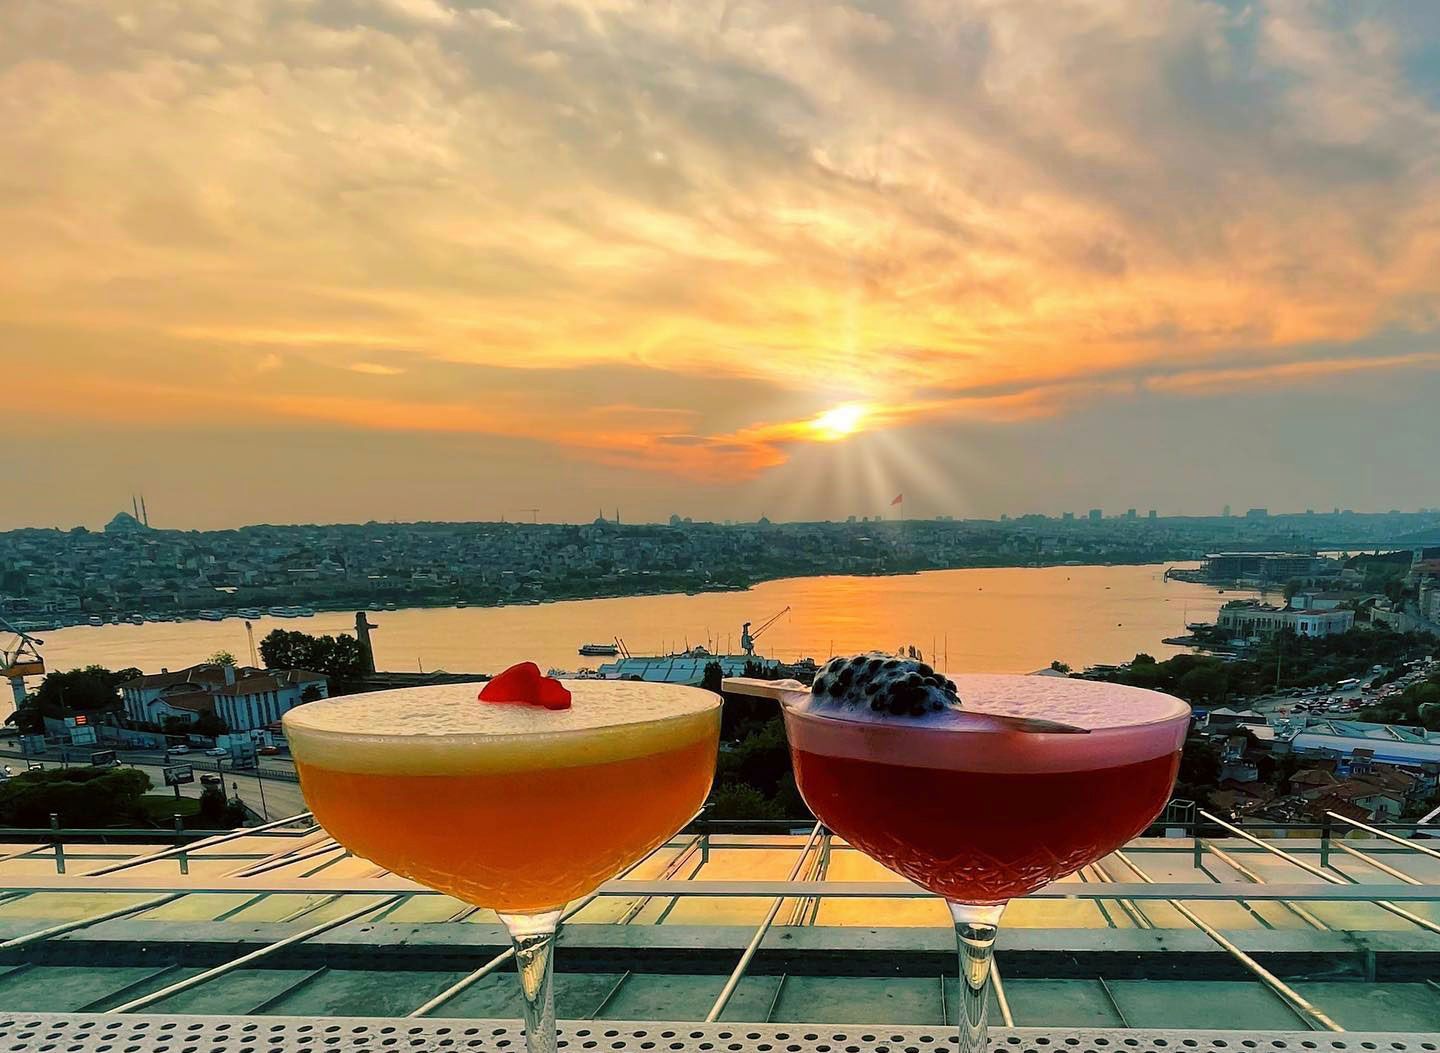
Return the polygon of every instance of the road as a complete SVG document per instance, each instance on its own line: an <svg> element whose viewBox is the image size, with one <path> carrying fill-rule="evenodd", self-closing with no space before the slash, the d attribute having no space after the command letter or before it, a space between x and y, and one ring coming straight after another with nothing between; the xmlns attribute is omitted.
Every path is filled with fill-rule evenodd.
<svg viewBox="0 0 1440 1053"><path fill-rule="evenodd" d="M149 774L156 793L165 791L163 769L166 764L188 764L193 767L196 782L181 785L181 795L199 798L201 790L200 776L207 772L217 772L224 777L227 796L237 796L256 813L265 818L282 818L306 811L298 783L293 778L293 766L287 758L266 758L266 769L274 767L275 773L262 779L253 771L231 771L227 758L206 757L200 750L166 760L162 751L118 751L119 762ZM80 766L88 765L91 748L74 746L64 751L53 747L44 754L31 760L49 767L70 764ZM27 760L14 748L0 748L0 758L14 771L22 771Z"/></svg>

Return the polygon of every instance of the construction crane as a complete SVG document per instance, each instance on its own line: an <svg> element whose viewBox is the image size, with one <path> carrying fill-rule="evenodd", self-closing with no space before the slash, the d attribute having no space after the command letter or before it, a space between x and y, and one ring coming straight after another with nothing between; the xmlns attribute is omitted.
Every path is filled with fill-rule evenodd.
<svg viewBox="0 0 1440 1053"><path fill-rule="evenodd" d="M751 622L743 622L740 640L741 648L745 655L750 656L754 654L755 644L762 634L784 615L790 611L791 607L787 605L764 622L752 633L750 629Z"/></svg>
<svg viewBox="0 0 1440 1053"><path fill-rule="evenodd" d="M538 522L538 516L539 508L520 508L515 511L531 514L532 524Z"/></svg>
<svg viewBox="0 0 1440 1053"><path fill-rule="evenodd" d="M20 709L26 699L25 678L29 676L43 676L46 670L39 648L44 642L19 629L0 615L0 630L14 634L15 638L6 648L0 648L0 675L10 680L16 711Z"/></svg>

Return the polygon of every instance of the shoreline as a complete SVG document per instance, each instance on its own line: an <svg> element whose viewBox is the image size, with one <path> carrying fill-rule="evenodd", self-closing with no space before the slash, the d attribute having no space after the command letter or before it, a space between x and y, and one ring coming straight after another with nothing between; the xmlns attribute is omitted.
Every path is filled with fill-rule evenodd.
<svg viewBox="0 0 1440 1053"><path fill-rule="evenodd" d="M525 600L492 602L455 599L441 601L396 603L394 607L374 607L369 600L362 606L356 603L328 603L323 601L291 600L291 605L311 607L315 614L302 616L279 616L271 614L268 606L260 607L260 618L305 624L314 616L341 613L391 614L411 610L468 609L490 610L586 601L751 591L758 585L780 582L836 578L889 578L971 570L1047 570L1065 567L1082 568L1165 566L1194 560L1178 558L1158 561L1119 561L1098 563L1050 562L968 564L964 566L919 568L889 571L851 572L788 573L759 577L745 584L717 584L688 588L668 588L597 592L587 595L539 597ZM34 633L74 629L204 622L217 625L241 616L232 609L213 607L184 611L136 623L113 611L100 616L107 619L100 625L92 625L87 620L25 630ZM224 611L223 619L201 618L198 613L200 609ZM18 618L25 623L40 619ZM1210 584L1186 581L1187 584Z"/></svg>

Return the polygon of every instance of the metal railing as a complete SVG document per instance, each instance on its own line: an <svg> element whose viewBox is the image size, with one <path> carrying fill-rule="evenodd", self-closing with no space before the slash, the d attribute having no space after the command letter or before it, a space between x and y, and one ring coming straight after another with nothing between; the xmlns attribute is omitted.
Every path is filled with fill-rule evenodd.
<svg viewBox="0 0 1440 1053"><path fill-rule="evenodd" d="M1192 849L1185 839L1134 843L1111 857L1139 879L1121 882L1102 866L1092 867L1092 880L1054 883L1030 897L1128 905L1138 926L1155 927L1139 905L1162 901L1284 1001L1308 1026L1339 1030L1333 1016L1298 993L1187 904L1205 902L1238 902L1254 912L1253 904L1277 903L1317 933L1331 929L1302 904L1313 902L1374 904L1430 934L1440 935L1440 924L1397 905L1401 902L1440 902L1440 882L1404 870L1405 860L1424 861L1432 875L1440 852L1386 829L1334 816L1367 837L1363 847L1335 837L1288 844L1289 850L1211 814L1201 813L1194 826L1226 835L1197 837L1200 858L1212 857L1231 869L1238 880L1224 880L1202 867L1205 881L1156 881L1137 859L1159 853L1182 857ZM183 898L246 892L254 901L270 895L306 894L321 901L302 906L284 920L294 922L343 896L365 897L355 907L121 1004L115 1012L132 1013L352 922L377 919L409 898L443 895L380 870L363 877L326 877L326 862L286 875L286 868L344 853L321 829L298 835L286 828L307 818L304 813L255 828L231 830L194 843L158 849L112 861L78 874L72 870L93 857L71 853L71 873L45 877L0 874L0 895L125 893L145 898L92 915L41 927L0 942L0 949L19 949L111 920L132 919ZM890 900L929 898L931 894L904 881L829 881L823 866L806 866L850 847L830 840L817 823L807 836L728 838L706 823L699 831L667 843L676 854L658 878L621 877L570 907L565 916L573 917L601 897L628 897L642 907L648 898L747 897L771 900L705 1019L718 1020L777 922L784 903L861 897ZM713 852L780 848L797 852L788 877L781 880L707 880L702 873ZM427 1016L511 960L509 950L496 955L411 1011L411 1017ZM143 868L174 859L184 872L187 863L225 861L220 873L190 874L182 885L159 880ZM1315 881L1265 879L1243 857L1276 857ZM1371 883L1316 861L1333 850L1391 880ZM814 926L815 911L797 910L780 925ZM236 853L233 843L246 837L261 841L261 849ZM7 854L0 862L27 860L46 845ZM616 926L633 924L641 912L633 905L620 913ZM697 860L696 877L681 877L679 862ZM1011 1020L1007 998L1001 1000L1001 1016ZM786 979L782 975L772 1000L771 1012ZM613 1002L619 983L605 997Z"/></svg>

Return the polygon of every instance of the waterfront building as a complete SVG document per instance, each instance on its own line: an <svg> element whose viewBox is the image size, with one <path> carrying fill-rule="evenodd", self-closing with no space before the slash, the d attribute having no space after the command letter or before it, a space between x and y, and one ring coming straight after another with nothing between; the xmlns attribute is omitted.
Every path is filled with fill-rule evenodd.
<svg viewBox="0 0 1440 1053"><path fill-rule="evenodd" d="M1335 609L1328 610L1288 609L1253 602L1239 601L1222 608L1218 614L1217 626L1238 636L1268 635L1281 631L1290 631L1302 636L1323 637L1348 632L1354 626L1354 611Z"/></svg>
<svg viewBox="0 0 1440 1053"><path fill-rule="evenodd" d="M1306 577L1315 571L1317 559L1310 554L1267 551L1236 551L1212 553L1206 556L1200 569L1201 576L1207 580L1222 581L1255 581L1259 583L1284 582L1296 577Z"/></svg>
<svg viewBox="0 0 1440 1053"><path fill-rule="evenodd" d="M277 721L286 711L304 702L328 696L328 679L322 674L304 670L263 670L220 663L204 663L181 670L141 676L120 685L124 710L128 720L162 726L171 718L193 723L206 713L217 715L232 731L253 731Z"/></svg>

